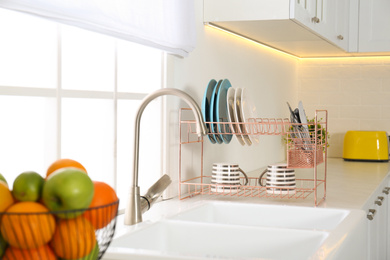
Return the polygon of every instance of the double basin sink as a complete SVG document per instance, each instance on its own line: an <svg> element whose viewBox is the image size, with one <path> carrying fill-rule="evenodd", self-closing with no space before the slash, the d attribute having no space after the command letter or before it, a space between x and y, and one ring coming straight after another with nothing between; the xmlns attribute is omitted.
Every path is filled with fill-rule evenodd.
<svg viewBox="0 0 390 260"><path fill-rule="evenodd" d="M364 259L366 252L366 222L364 212L360 210L351 210L254 204L230 202L205 202L205 203L177 214L152 223L142 223L131 231L115 238L108 249L104 258L108 260L122 259L269 259Z"/></svg>

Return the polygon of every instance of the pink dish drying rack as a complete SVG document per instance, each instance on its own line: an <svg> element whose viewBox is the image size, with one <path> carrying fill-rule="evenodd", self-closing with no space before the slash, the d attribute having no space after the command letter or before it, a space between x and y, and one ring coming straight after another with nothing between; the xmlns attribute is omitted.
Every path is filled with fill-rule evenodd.
<svg viewBox="0 0 390 260"><path fill-rule="evenodd" d="M212 129L231 129L227 133L217 132L217 134L224 135L224 134L235 135L238 128L244 129L245 134L251 136L255 135L282 136L286 142L287 164L288 168L301 169L310 169L300 176L298 172L296 178L296 187L289 189L288 187L286 192L280 192L280 189L266 187L259 185L259 181L258 177L248 177L249 181L247 185L244 185L244 177L241 178L241 185L239 190L231 190L229 185L218 185L217 189L212 190L211 175L205 174L203 169L204 147L204 141L209 139L206 137L198 137L196 133L196 123L192 116L192 112L190 108L181 108L179 112L179 131L180 135L179 152L179 198L184 199L199 195L212 195L242 197L272 198L279 199L305 199L312 196L315 207L325 200L326 196L327 152L327 129L328 115L326 110L316 110L314 121L306 124L291 123L289 119L275 118L252 118L245 123L217 122L206 122L210 130L213 125L224 124L220 127L215 127ZM194 165L199 165L199 169L200 175L196 174L193 169L188 169L184 170L182 162L183 158L183 146L195 146L190 149L195 151L199 151L199 163L194 162ZM306 129L303 133L296 129ZM322 169L318 169L319 165L323 165Z"/></svg>

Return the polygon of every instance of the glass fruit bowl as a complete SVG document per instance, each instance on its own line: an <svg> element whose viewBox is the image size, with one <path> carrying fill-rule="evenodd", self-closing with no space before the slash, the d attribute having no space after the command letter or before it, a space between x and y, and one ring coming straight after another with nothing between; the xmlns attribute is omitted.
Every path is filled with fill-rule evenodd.
<svg viewBox="0 0 390 260"><path fill-rule="evenodd" d="M27 260L32 259L75 259L90 260L101 259L110 244L116 228L116 217L118 212L119 200L115 202L101 206L84 209L61 211L53 211L32 213L0 212L0 259L6 260L11 259L23 259ZM36 207L41 204L35 203L33 207Z"/></svg>

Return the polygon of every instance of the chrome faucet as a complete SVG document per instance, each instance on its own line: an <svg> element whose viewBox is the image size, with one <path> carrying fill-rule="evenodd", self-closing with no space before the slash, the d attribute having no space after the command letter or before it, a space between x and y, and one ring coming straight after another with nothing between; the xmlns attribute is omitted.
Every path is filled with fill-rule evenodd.
<svg viewBox="0 0 390 260"><path fill-rule="evenodd" d="M125 211L125 219L124 221L125 225L133 225L142 222L142 214L145 210L145 206L141 206L140 191L138 184L138 175L139 153L139 145L140 123L142 114L145 108L151 101L160 96L167 95L173 95L182 98L191 108L194 114L197 125L197 132L198 136L207 135L207 129L202 117L202 115L199 107L192 97L180 90L171 88L164 88L154 92L145 97L138 109L135 120L135 128L134 151L132 184L131 185L130 192ZM170 179L168 180L164 176L151 187L162 186L157 189L149 189L148 194L143 196L143 200L149 197L156 198L155 194L149 194L154 193L153 190L157 190L161 194L164 189L170 184ZM145 205L144 200L141 205ZM145 204L149 204L148 200Z"/></svg>

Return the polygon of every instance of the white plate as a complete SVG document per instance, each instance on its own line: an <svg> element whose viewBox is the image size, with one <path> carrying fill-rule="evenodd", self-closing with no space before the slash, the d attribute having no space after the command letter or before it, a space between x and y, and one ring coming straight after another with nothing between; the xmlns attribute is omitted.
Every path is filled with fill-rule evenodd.
<svg viewBox="0 0 390 260"><path fill-rule="evenodd" d="M241 96L242 90L241 88L237 88L235 92L234 100L235 106L235 111L234 111L236 118L236 122L240 123L245 122L242 120L241 103ZM243 124L239 124L238 131L239 129L239 134L237 135L241 135L247 145L251 145L252 143L252 142L247 134L245 134L246 132L245 126Z"/></svg>
<svg viewBox="0 0 390 260"><path fill-rule="evenodd" d="M234 99L236 89L232 87L228 89L227 97L228 111L229 119L232 124L232 129L238 141L241 145L245 145L245 142L242 136L239 131L239 127L237 123L237 120L235 114L235 107L236 107Z"/></svg>
<svg viewBox="0 0 390 260"><path fill-rule="evenodd" d="M256 107L253 102L247 89L243 87L241 95L241 101L242 121L246 123L255 123L258 116ZM256 124L247 124L246 127L247 131L245 132L250 133L255 133L259 132L257 128ZM258 144L259 142L259 135L253 134L248 136L251 140L253 144Z"/></svg>

